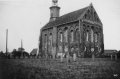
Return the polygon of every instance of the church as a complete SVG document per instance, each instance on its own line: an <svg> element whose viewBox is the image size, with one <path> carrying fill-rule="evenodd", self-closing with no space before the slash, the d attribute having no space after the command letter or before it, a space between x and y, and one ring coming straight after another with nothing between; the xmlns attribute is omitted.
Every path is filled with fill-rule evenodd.
<svg viewBox="0 0 120 79"><path fill-rule="evenodd" d="M39 44L39 55L43 57L48 57L57 58L57 55L62 54L66 55L64 56L68 56L68 55L72 57L74 53L78 57L92 57L92 55L93 53L95 57L99 57L104 51L104 44L103 25L99 17L92 4L90 4L90 5L75 11L69 13L64 15L60 16L59 11L60 13L60 8L58 5L58 0L52 0L52 5L50 8L50 19L48 23L44 26L42 27L40 31Z"/></svg>

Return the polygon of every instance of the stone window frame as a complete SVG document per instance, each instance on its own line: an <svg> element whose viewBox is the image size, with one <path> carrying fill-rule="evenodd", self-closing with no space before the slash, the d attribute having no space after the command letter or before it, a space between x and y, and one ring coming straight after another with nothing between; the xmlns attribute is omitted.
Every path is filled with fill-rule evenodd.
<svg viewBox="0 0 120 79"><path fill-rule="evenodd" d="M86 33L86 41L89 42L89 30L87 28Z"/></svg>
<svg viewBox="0 0 120 79"><path fill-rule="evenodd" d="M78 42L80 41L80 36L79 27L76 27L75 30L74 36L74 40Z"/></svg>
<svg viewBox="0 0 120 79"><path fill-rule="evenodd" d="M90 39L91 43L94 43L94 26L91 26L90 33Z"/></svg>
<svg viewBox="0 0 120 79"><path fill-rule="evenodd" d="M86 29L87 25L83 23L82 27L83 25L83 37L85 41L86 39Z"/></svg>
<svg viewBox="0 0 120 79"><path fill-rule="evenodd" d="M63 29L61 28L58 29L58 35L57 33L58 38L57 36L58 42L60 42L62 43L63 41ZM61 36L62 38L60 38ZM61 39L61 40L60 41L60 39Z"/></svg>
<svg viewBox="0 0 120 79"><path fill-rule="evenodd" d="M74 36L75 29L74 26L71 26L69 31L70 35L70 39L69 37L70 43L73 43L75 41ZM71 38L71 31L73 33ZM72 41L71 39L72 37Z"/></svg>
<svg viewBox="0 0 120 79"><path fill-rule="evenodd" d="M87 19L89 19L90 21L91 17L90 19L91 13L90 15L91 12L89 8L87 12L88 16L87 14Z"/></svg>
<svg viewBox="0 0 120 79"><path fill-rule="evenodd" d="M57 47L58 53L62 53L63 51L63 44L62 46L63 40L63 28L58 28L57 37ZM62 37L60 40L61 35Z"/></svg>
<svg viewBox="0 0 120 79"><path fill-rule="evenodd" d="M64 42L68 42L68 31L69 31L68 27L65 27L63 31L63 40ZM65 37L65 32L67 32L67 35ZM65 39L66 37L66 41Z"/></svg>
<svg viewBox="0 0 120 79"><path fill-rule="evenodd" d="M48 38L48 50L49 48L51 52L52 51L51 47L53 46L52 42L53 44L53 35L50 31ZM50 49L49 47L50 45ZM50 38L50 36L51 36L51 37Z"/></svg>
<svg viewBox="0 0 120 79"><path fill-rule="evenodd" d="M44 37L44 49L47 49L47 45L48 41L47 42L48 38L47 40L47 34L45 32Z"/></svg>
<svg viewBox="0 0 120 79"><path fill-rule="evenodd" d="M98 41L98 33L96 32L94 34L94 38L96 44Z"/></svg>

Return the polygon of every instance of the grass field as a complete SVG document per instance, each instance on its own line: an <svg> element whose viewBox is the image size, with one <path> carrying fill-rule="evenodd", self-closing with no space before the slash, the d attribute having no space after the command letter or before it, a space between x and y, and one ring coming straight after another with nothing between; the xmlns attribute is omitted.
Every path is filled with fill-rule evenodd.
<svg viewBox="0 0 120 79"><path fill-rule="evenodd" d="M62 63L59 59L54 60L50 59L49 60L47 59L0 59L0 79L120 79L120 59L116 60L110 60L110 58L96 58L93 62L91 58L78 58L76 62L70 61L72 62L67 63L65 59Z"/></svg>

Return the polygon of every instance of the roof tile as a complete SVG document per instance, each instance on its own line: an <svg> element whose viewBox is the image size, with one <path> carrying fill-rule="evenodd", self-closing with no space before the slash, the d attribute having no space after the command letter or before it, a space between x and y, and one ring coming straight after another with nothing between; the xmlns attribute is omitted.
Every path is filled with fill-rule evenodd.
<svg viewBox="0 0 120 79"><path fill-rule="evenodd" d="M81 9L80 9L76 11L66 14L58 18L54 21L52 21L46 24L42 29L46 29L51 27L56 26L67 23L78 20L78 19L84 12L88 7L86 7Z"/></svg>

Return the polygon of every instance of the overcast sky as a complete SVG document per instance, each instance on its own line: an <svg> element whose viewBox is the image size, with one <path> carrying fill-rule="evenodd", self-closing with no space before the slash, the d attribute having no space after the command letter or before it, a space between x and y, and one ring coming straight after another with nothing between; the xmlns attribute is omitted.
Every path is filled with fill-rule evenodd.
<svg viewBox="0 0 120 79"><path fill-rule="evenodd" d="M0 51L4 51L5 53L5 48L6 30L7 28L9 32L8 39L8 51L12 52L11 51L15 48L16 50L21 44L21 38L23 41L23 47L24 47L26 51L30 52L33 48L37 48L38 46L38 40L40 32L40 28L46 24L49 21L50 13L49 7L52 5L52 0L0 0ZM120 0L58 0L59 3L58 3L61 8L60 13L60 15L62 15L79 9L90 5L91 1L96 10L103 24L104 40L105 49L115 49L120 50Z"/></svg>

